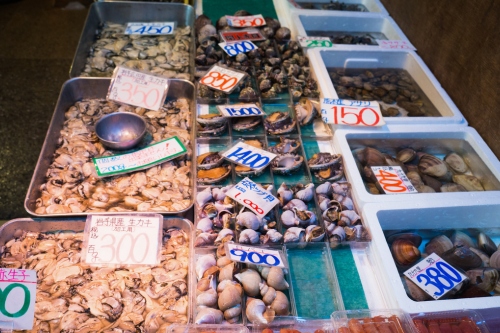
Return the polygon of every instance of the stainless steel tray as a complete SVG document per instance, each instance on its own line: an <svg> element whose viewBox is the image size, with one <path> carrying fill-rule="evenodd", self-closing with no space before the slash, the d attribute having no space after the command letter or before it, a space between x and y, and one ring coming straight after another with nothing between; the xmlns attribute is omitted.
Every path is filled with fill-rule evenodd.
<svg viewBox="0 0 500 333"><path fill-rule="evenodd" d="M107 93L110 82L110 78L75 78L66 81L61 90L51 122L27 193L24 205L28 213L35 216L47 217L50 216L82 216L89 213L47 214L36 214L36 200L40 195L40 186L44 181L46 172L51 164L54 153L58 145L58 139L65 120L65 111L77 101L86 98L105 98ZM191 122L193 124L196 111L195 106L195 89L193 84L185 80L170 80L170 83L166 100L174 98L186 98L190 100ZM192 199L190 205L185 209L180 211L166 212L155 212L163 214L183 214L190 210L194 202L194 191L195 181L194 176L196 171L195 164L195 154L191 153L191 161ZM195 130L191 128L191 151L194 151L194 134Z"/></svg>
<svg viewBox="0 0 500 333"><path fill-rule="evenodd" d="M91 47L95 40L95 33L100 24L108 21L114 23L125 24L129 22L145 22L176 21L178 26L190 26L192 43L191 45L190 68L191 79L194 77L194 54L195 50L194 39L194 26L195 14L193 6L175 3L136 2L126 1L115 1L111 2L96 2L91 5L86 20L70 70L70 78L79 77L83 70Z"/></svg>

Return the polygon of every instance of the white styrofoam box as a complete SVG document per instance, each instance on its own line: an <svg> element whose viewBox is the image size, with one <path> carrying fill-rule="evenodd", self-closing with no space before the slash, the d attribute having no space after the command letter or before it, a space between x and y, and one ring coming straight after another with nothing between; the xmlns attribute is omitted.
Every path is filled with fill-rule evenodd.
<svg viewBox="0 0 500 333"><path fill-rule="evenodd" d="M352 184L354 196L361 207L368 203L385 203L409 201L413 202L424 207L424 203L428 201L453 200L465 199L474 202L496 195L500 198L500 163L491 150L477 132L472 127L446 126L392 126L388 131L360 130L336 130L334 134L334 148L342 153L344 162L344 172L347 179ZM431 153L442 159L447 152L454 151L461 155L468 164L473 174L480 179L483 185L487 187L488 191L441 193L393 194L385 194L373 195L367 191L351 150L365 146L369 146L394 156L400 147L411 147L416 150Z"/></svg>
<svg viewBox="0 0 500 333"><path fill-rule="evenodd" d="M307 53L310 59L312 69L318 78L319 87L321 92L321 97L332 98L339 98L330 78L328 71L329 68L386 68L403 69L407 71L416 82L441 115L441 117L384 117L385 122L389 125L412 124L467 124L466 120L432 73L419 56L414 51L394 50L357 50L309 49Z"/></svg>
<svg viewBox="0 0 500 333"><path fill-rule="evenodd" d="M335 11L323 11L314 14L293 12L292 19L298 36L316 36L309 31L360 33L383 33L388 40L400 40L410 42L403 32L392 18L382 15L368 15L357 12L346 12L346 14ZM381 48L377 45L356 45L334 44L333 49L346 50L371 50Z"/></svg>
<svg viewBox="0 0 500 333"><path fill-rule="evenodd" d="M425 239L419 249L423 249L428 239L440 233L450 233L454 229L467 229L471 236L480 231L485 231L497 244L500 240L500 196L496 196L479 200L425 200L424 204L417 202L368 204L364 206L362 215L365 223L369 225L372 236L372 254L376 256L379 264L376 271L378 280L386 283L383 287L387 297L395 300L400 308L408 313L431 312L466 309L478 309L496 307L500 307L500 296L462 299L448 299L417 302L410 299L407 295L383 232L389 230L412 230L421 235ZM427 230L420 233L419 230Z"/></svg>
<svg viewBox="0 0 500 333"><path fill-rule="evenodd" d="M314 9L306 9L300 8L302 3L328 4L332 1L329 0L292 0L288 2L290 7L292 11L297 12L301 12L310 14L314 14L326 11L340 13L354 13L351 11L343 11L325 10L320 8ZM364 6L369 11L365 12L354 12L355 13L373 14L374 13L385 15L389 15L388 11L385 8L379 0L341 0L340 2L347 4L356 4Z"/></svg>

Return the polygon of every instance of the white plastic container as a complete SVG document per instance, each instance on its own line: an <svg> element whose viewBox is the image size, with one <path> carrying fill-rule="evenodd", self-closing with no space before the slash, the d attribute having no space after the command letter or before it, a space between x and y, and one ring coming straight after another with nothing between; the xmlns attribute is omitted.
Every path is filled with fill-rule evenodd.
<svg viewBox="0 0 500 333"><path fill-rule="evenodd" d="M364 220L369 226L373 237L372 242L374 253L377 258L378 265L376 273L379 281L384 283L383 287L388 298L396 302L398 307L409 313L432 312L466 309L482 309L500 307L500 296L473 298L434 300L417 302L410 299L406 293L385 237L383 231L390 230L413 230L417 233L421 230L430 229L437 233L446 233L452 229L474 229L485 230L495 243L500 242L500 197L477 200L433 200L415 201L394 204L388 203L369 204L364 206L363 213ZM421 247L425 245L428 239L424 238ZM421 236L426 234L421 232Z"/></svg>
<svg viewBox="0 0 500 333"><path fill-rule="evenodd" d="M359 34L364 33L381 33L389 40L402 40L411 43L393 19L387 16L379 15L372 15L368 16L364 13L356 12L348 12L344 13L335 11L322 11L318 13L311 14L301 11L292 13L292 21L295 26L296 32L298 36L318 36L313 32L319 32L332 33L336 32L353 33ZM380 49L379 45L362 45L334 44L333 48L336 50L375 50Z"/></svg>
<svg viewBox="0 0 500 333"><path fill-rule="evenodd" d="M408 201L424 207L426 202L446 200L458 200L463 199L473 203L495 196L500 199L500 163L493 153L476 131L472 127L438 126L417 126L413 127L401 126L393 126L387 131L337 130L334 135L334 147L343 154L344 162L344 172L347 179L352 185L354 196L361 207L368 203L390 203ZM394 194L372 194L367 191L351 150L366 146L373 147L384 153L388 153L394 156L399 147L410 147L418 151L428 152L441 158L450 151L454 151L462 156L468 164L473 174L480 179L483 185L487 187L487 191L440 193Z"/></svg>
<svg viewBox="0 0 500 333"><path fill-rule="evenodd" d="M388 11L385 8L379 0L336 0L337 2L341 2L347 4L347 5L354 4L360 5L366 8L367 11L362 12L354 11L345 11L320 9L323 4L327 4L331 2L330 0L288 0L288 2L293 11L300 11L306 13L313 14L324 11L340 13L358 13L371 14L376 13L378 14L389 15ZM309 9L303 8L303 5L307 3L314 3L314 9Z"/></svg>
<svg viewBox="0 0 500 333"><path fill-rule="evenodd" d="M322 98L339 98L329 75L328 69L335 68L367 68L371 69L386 68L403 69L407 71L419 86L441 115L441 117L384 117L385 122L389 125L393 124L397 125L406 124L467 124L466 120L432 73L419 56L414 51L376 50L330 50L320 49L309 49L308 54L313 71L318 80Z"/></svg>

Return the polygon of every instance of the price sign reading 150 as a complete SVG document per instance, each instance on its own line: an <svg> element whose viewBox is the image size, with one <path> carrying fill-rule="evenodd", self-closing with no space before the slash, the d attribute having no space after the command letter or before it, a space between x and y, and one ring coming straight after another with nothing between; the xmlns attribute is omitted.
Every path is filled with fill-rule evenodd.
<svg viewBox="0 0 500 333"><path fill-rule="evenodd" d="M382 126L386 124L382 117L378 103L373 101L355 101L336 99L332 99L324 98L321 104L321 113L323 120L327 123L341 125L374 127L375 126Z"/></svg>

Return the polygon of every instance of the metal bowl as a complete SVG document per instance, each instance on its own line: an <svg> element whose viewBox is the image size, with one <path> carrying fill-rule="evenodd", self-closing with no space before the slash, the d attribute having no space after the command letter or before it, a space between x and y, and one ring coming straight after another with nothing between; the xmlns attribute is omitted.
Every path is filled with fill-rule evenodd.
<svg viewBox="0 0 500 333"><path fill-rule="evenodd" d="M96 133L103 145L111 149L124 150L132 148L140 142L146 133L146 122L142 117L134 113L122 112L115 112L107 115L98 120L95 126Z"/></svg>

